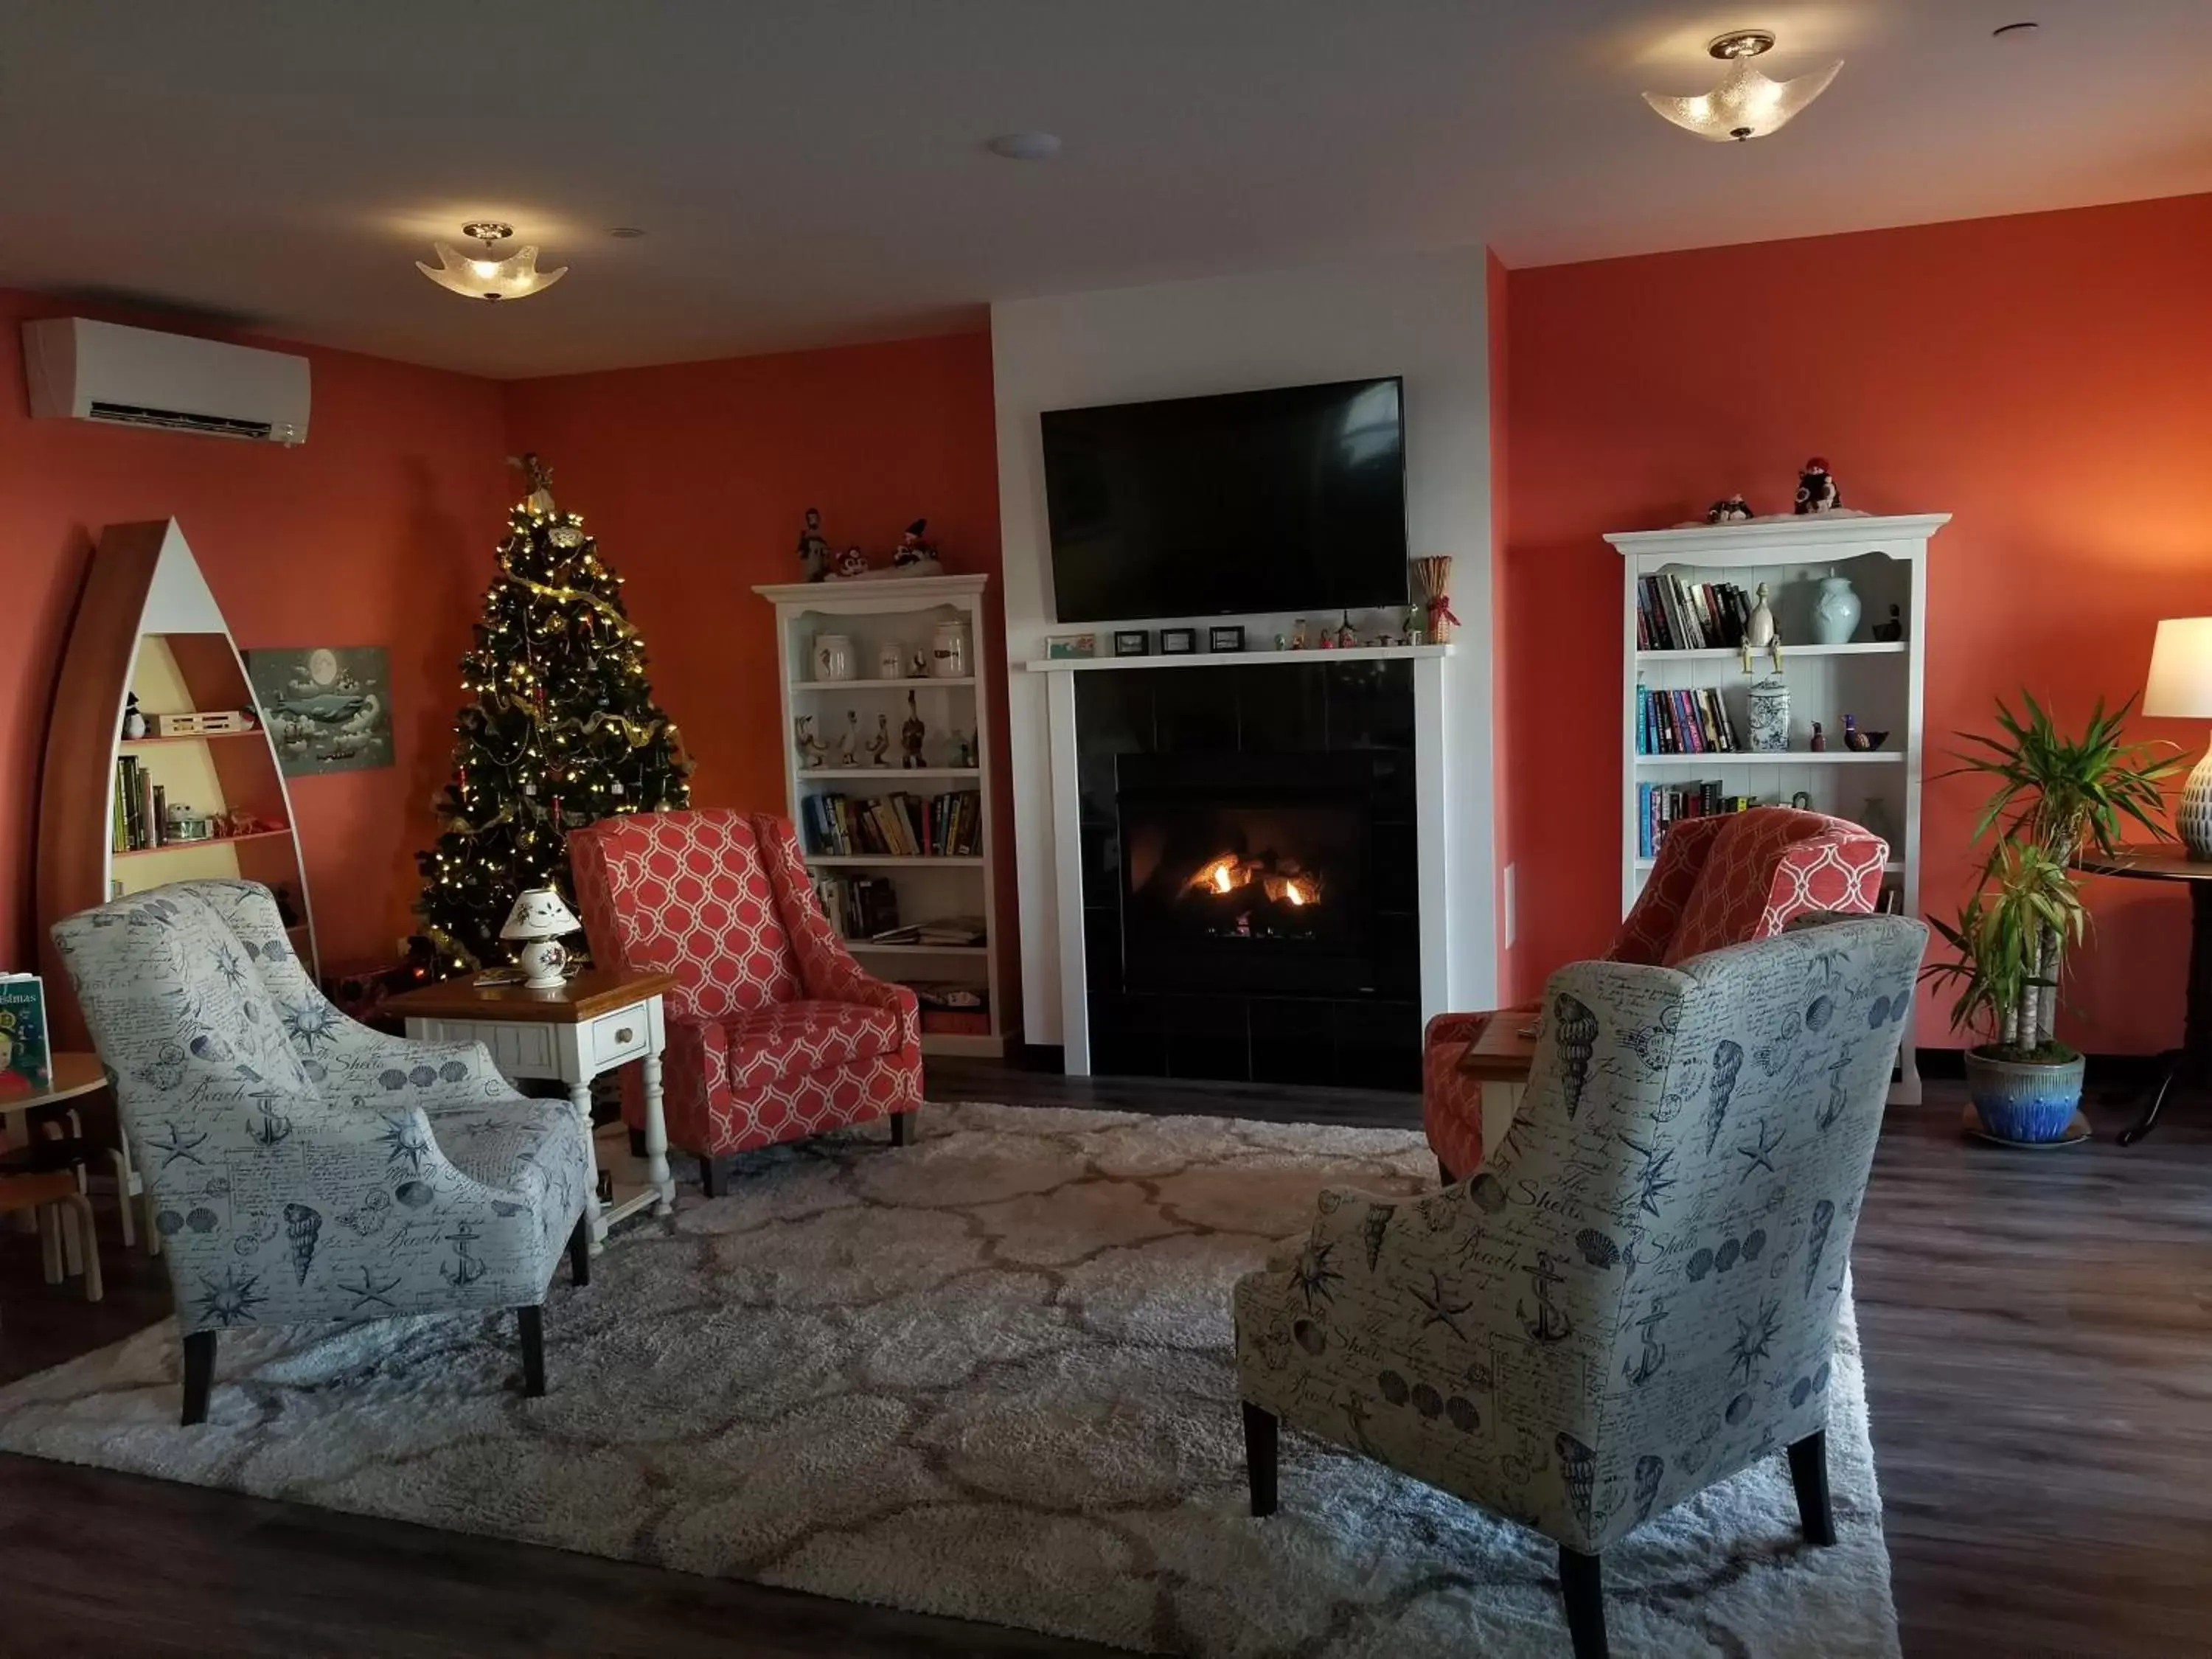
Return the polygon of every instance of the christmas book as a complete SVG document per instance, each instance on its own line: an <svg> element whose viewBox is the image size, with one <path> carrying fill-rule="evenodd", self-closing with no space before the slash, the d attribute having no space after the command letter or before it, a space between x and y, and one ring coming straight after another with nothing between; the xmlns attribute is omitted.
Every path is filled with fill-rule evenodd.
<svg viewBox="0 0 2212 1659"><path fill-rule="evenodd" d="M0 975L0 1094L38 1093L51 1087L52 1075L42 981L34 974L22 973Z"/></svg>

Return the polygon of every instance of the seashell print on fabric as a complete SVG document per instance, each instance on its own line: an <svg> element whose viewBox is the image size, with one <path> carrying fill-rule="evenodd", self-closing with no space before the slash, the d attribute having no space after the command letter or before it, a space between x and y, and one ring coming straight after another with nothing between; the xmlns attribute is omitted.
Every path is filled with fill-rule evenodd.
<svg viewBox="0 0 2212 1659"><path fill-rule="evenodd" d="M1730 1039L1723 1039L1717 1044L1713 1059L1706 1126L1706 1150L1709 1155L1714 1151L1738 1081L1744 1056L1742 1047Z"/></svg>
<svg viewBox="0 0 2212 1659"><path fill-rule="evenodd" d="M1563 992L1554 998L1553 1008L1553 1034L1560 1061L1565 1109L1570 1121L1577 1115L1588 1079L1600 1025L1589 1006L1571 994Z"/></svg>

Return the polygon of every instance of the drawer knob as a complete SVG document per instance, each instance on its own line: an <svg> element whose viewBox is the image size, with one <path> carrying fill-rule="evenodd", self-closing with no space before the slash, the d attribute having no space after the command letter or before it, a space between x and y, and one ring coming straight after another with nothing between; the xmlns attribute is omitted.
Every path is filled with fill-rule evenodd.
<svg viewBox="0 0 2212 1659"><path fill-rule="evenodd" d="M633 1040L635 1034L633 1028L622 1026L616 1030L615 1038L618 1043L627 1043Z"/></svg>

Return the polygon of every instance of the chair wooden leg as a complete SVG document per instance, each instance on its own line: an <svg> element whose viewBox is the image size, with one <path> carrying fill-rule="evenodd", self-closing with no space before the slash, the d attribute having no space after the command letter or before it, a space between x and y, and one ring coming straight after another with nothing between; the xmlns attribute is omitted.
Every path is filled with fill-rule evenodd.
<svg viewBox="0 0 2212 1659"><path fill-rule="evenodd" d="M1817 1547L1831 1547L1836 1540L1827 1475L1825 1430L1819 1431L1790 1445L1788 1457L1801 1517L1801 1524L1807 1543Z"/></svg>
<svg viewBox="0 0 2212 1659"><path fill-rule="evenodd" d="M908 1146L913 1138L912 1112L894 1112L890 1117L891 1145L895 1147Z"/></svg>
<svg viewBox="0 0 2212 1659"><path fill-rule="evenodd" d="M1274 1414L1247 1401L1242 1406L1252 1516L1263 1516L1276 1513L1279 1503L1278 1478L1279 1419Z"/></svg>
<svg viewBox="0 0 2212 1659"><path fill-rule="evenodd" d="M89 1200L81 1192L64 1200L62 1206L76 1216L82 1244L82 1268L86 1301L96 1303L103 1299L104 1291L93 1211Z"/></svg>
<svg viewBox="0 0 2212 1659"><path fill-rule="evenodd" d="M1560 1547L1559 1563L1566 1616L1575 1659L1607 1659L1608 1650L1602 1595L1601 1557Z"/></svg>
<svg viewBox="0 0 2212 1659"><path fill-rule="evenodd" d="M36 1213L36 1224L40 1242L43 1282L50 1285L59 1285L64 1278L60 1214L58 1206L49 1203L39 1206Z"/></svg>
<svg viewBox="0 0 2212 1659"><path fill-rule="evenodd" d="M727 1161L699 1155L698 1159L702 1194L709 1199L726 1194L730 1190L731 1171Z"/></svg>
<svg viewBox="0 0 2212 1659"><path fill-rule="evenodd" d="M568 1249L573 1285L580 1288L589 1285L591 1276L591 1236L588 1212L579 1218L573 1231Z"/></svg>
<svg viewBox="0 0 2212 1659"><path fill-rule="evenodd" d="M543 1337L542 1307L533 1304L516 1309L523 1351L526 1398L541 1398L546 1391Z"/></svg>
<svg viewBox="0 0 2212 1659"><path fill-rule="evenodd" d="M188 1426L204 1423L208 1413L218 1334L213 1330L189 1334L183 1338L183 1358L184 1364L182 1424Z"/></svg>
<svg viewBox="0 0 2212 1659"><path fill-rule="evenodd" d="M123 1246L126 1250L135 1246L137 1229L132 1198L126 1189L118 1186L118 1218Z"/></svg>

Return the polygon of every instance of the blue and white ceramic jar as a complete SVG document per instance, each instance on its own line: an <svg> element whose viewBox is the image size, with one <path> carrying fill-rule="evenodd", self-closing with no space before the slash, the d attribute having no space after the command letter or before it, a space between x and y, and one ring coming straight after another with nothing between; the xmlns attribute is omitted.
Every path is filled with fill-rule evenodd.
<svg viewBox="0 0 2212 1659"><path fill-rule="evenodd" d="M1786 682L1778 675L1754 681L1747 691L1749 721L1749 744L1751 751L1760 753L1784 753L1789 749L1790 714L1790 691Z"/></svg>
<svg viewBox="0 0 2212 1659"><path fill-rule="evenodd" d="M1850 642L1862 617L1862 602L1846 576L1831 575L1820 580L1820 595L1814 610L1814 623L1816 642L1822 645L1839 645Z"/></svg>

